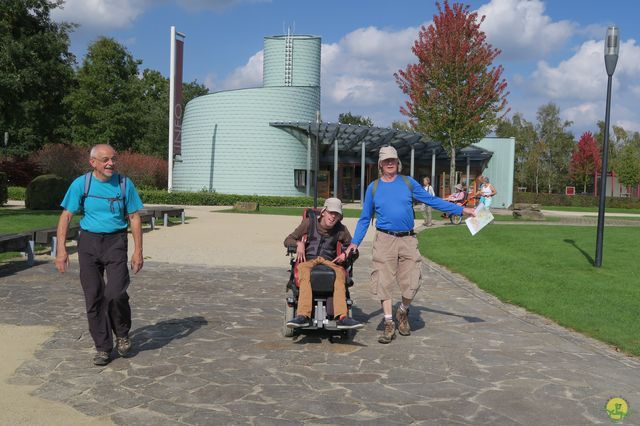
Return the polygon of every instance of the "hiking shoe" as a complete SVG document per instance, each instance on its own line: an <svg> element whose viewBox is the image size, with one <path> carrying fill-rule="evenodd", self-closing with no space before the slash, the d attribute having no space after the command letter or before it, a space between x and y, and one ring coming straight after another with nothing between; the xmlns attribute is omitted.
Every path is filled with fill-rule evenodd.
<svg viewBox="0 0 640 426"><path fill-rule="evenodd" d="M400 335L407 336L411 334L410 324L408 319L409 309L398 308L396 313L396 317L398 321L398 331Z"/></svg>
<svg viewBox="0 0 640 426"><path fill-rule="evenodd" d="M336 321L336 325L338 329L359 329L364 327L364 324L361 323L351 318L345 316L345 317L341 318Z"/></svg>
<svg viewBox="0 0 640 426"><path fill-rule="evenodd" d="M396 336L395 329L395 324L393 320L384 320L384 327L382 335L379 336L378 342L380 343L387 344L391 342Z"/></svg>
<svg viewBox="0 0 640 426"><path fill-rule="evenodd" d="M127 337L116 337L116 346L118 354L123 357L126 356L130 349L132 344L130 339L127 335Z"/></svg>
<svg viewBox="0 0 640 426"><path fill-rule="evenodd" d="M309 321L309 317L303 316L304 315L299 315L287 322L286 326L289 328L296 328L305 327L309 326L310 322Z"/></svg>
<svg viewBox="0 0 640 426"><path fill-rule="evenodd" d="M102 351L98 351L93 358L93 364L99 366L104 366L106 365L111 361L109 353Z"/></svg>

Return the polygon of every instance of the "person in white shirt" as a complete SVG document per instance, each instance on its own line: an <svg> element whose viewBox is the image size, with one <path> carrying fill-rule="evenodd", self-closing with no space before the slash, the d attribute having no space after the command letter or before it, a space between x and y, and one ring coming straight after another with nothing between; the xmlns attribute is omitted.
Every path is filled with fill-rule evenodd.
<svg viewBox="0 0 640 426"><path fill-rule="evenodd" d="M432 217L432 208L426 204L422 204L421 207L424 219L423 226L433 226ZM423 186L426 192L432 196L436 196L435 195L433 188L431 185L429 176L423 179Z"/></svg>

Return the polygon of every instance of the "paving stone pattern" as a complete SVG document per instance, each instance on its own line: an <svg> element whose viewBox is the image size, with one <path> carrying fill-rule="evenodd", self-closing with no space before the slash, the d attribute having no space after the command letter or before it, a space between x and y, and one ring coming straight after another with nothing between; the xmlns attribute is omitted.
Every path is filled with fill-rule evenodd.
<svg viewBox="0 0 640 426"><path fill-rule="evenodd" d="M60 277L50 262L19 271L4 271L0 277L0 322L19 325L55 325L59 329L37 352L34 359L22 364L10 381L15 384L36 385L35 396L64 403L89 416L109 416L116 425L192 425L253 424L257 425L334 424L402 424L545 425L610 424L604 409L608 397L623 396L629 403L632 411L623 424L640 424L640 363L592 340L565 330L542 318L496 300L461 277L430 263L424 264L424 284L410 312L412 336L399 336L389 346L376 343L382 317L379 304L370 297L366 283L370 266L370 248L356 264L356 286L352 291L355 318L366 323L366 328L345 339L318 332L287 338L282 337L285 283L287 279L287 258L283 256L283 268L219 268L150 263L133 280L130 290L134 317L132 354L129 358L117 358L105 368L92 366L93 347L87 328L77 268Z"/></svg>

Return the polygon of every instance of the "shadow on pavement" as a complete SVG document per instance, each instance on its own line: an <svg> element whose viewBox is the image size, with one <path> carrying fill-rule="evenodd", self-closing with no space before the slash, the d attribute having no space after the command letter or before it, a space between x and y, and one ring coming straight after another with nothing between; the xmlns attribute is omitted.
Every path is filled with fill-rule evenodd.
<svg viewBox="0 0 640 426"><path fill-rule="evenodd" d="M188 336L203 326L208 324L208 320L201 316L187 317L189 318L164 320L155 324L141 327L133 331L130 336L133 344L129 357L133 357L140 352L158 349L166 345L176 339L180 339Z"/></svg>
<svg viewBox="0 0 640 426"><path fill-rule="evenodd" d="M461 318L465 321L470 323L485 322L482 318L471 316L463 315L445 311L443 311L412 304L409 313L409 320L412 331L416 331L425 327L425 322L422 318L421 312L428 312ZM359 318L354 315L354 318L360 320L364 318L367 320L378 315L382 315L382 310L379 309L368 314L364 314ZM383 322L380 321L375 330L383 330Z"/></svg>

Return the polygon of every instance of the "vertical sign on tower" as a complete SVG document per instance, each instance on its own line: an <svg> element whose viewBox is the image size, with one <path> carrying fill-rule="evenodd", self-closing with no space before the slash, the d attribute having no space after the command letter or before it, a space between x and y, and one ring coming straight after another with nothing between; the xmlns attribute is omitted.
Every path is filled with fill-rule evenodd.
<svg viewBox="0 0 640 426"><path fill-rule="evenodd" d="M169 144L168 167L168 191L171 192L173 185L173 166L175 156L181 155L182 115L183 117L182 104L183 61L183 51L185 35L176 31L176 27L171 26L170 63L169 102Z"/></svg>

